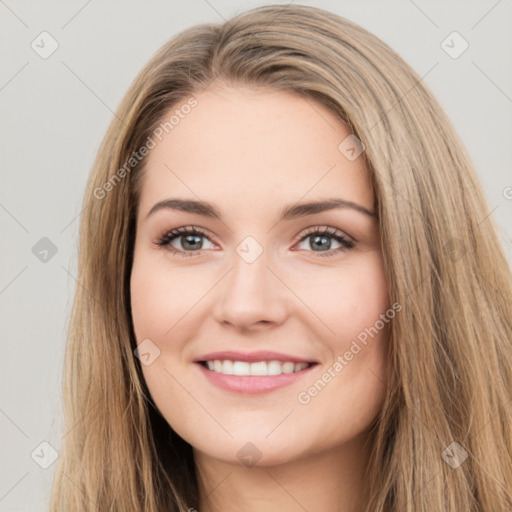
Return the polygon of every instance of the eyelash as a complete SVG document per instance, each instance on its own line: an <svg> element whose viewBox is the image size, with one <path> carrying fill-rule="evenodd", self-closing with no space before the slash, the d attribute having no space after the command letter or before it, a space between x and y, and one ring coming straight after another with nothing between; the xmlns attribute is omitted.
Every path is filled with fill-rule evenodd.
<svg viewBox="0 0 512 512"><path fill-rule="evenodd" d="M331 257L340 252L344 252L353 248L355 244L351 240L340 234L338 230L327 226L323 227L317 226L307 230L296 243L299 243L313 235L326 235L327 238L333 238L342 245L342 247L326 251L320 251L317 257ZM159 237L155 243L157 246L166 247L172 254L180 254L183 256L193 256L200 252L202 248L195 251L185 251L177 249L170 243L181 236L190 234L203 236L212 242L205 232L200 228L193 226L188 226L172 230ZM316 253L316 251L308 251Z"/></svg>

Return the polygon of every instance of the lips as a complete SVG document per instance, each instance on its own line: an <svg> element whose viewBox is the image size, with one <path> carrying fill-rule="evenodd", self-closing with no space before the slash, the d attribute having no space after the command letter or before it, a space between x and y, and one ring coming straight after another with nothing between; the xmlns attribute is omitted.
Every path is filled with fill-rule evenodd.
<svg viewBox="0 0 512 512"><path fill-rule="evenodd" d="M195 360L200 371L210 383L222 389L242 393L262 393L271 391L293 383L302 377L319 363L292 355L268 351L260 351L248 353L230 351L206 353Z"/></svg>

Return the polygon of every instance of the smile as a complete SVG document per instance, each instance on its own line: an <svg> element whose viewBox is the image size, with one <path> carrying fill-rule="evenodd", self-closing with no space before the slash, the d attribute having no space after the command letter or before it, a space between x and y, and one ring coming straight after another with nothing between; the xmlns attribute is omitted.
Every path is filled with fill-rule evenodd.
<svg viewBox="0 0 512 512"><path fill-rule="evenodd" d="M208 383L222 390L238 393L251 394L266 393L293 384L311 372L320 363L292 355L263 350L256 352L248 353L237 351L214 352L200 356L193 362Z"/></svg>

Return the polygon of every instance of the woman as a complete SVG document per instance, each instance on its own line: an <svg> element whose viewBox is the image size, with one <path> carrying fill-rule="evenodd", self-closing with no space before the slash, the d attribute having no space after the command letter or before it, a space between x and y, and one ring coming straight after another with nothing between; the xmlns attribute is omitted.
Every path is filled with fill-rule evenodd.
<svg viewBox="0 0 512 512"><path fill-rule="evenodd" d="M79 277L70 328L65 377L65 436L53 491L51 510L227 511L232 510L415 511L509 511L512 506L512 428L510 417L512 378L512 289L510 272L470 159L441 108L410 67L381 41L353 23L325 11L307 6L265 6L242 14L224 24L195 26L169 41L138 75L122 102L102 144L88 183L81 223Z"/></svg>

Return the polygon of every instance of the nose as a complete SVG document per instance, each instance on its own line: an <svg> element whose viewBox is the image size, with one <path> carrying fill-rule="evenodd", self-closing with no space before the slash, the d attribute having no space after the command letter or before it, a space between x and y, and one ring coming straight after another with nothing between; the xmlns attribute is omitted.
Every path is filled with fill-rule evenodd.
<svg viewBox="0 0 512 512"><path fill-rule="evenodd" d="M251 264L235 253L232 260L233 264L232 268L216 288L217 294L214 309L214 316L218 322L232 327L244 332L265 329L283 323L288 313L292 294L271 266L265 251Z"/></svg>

